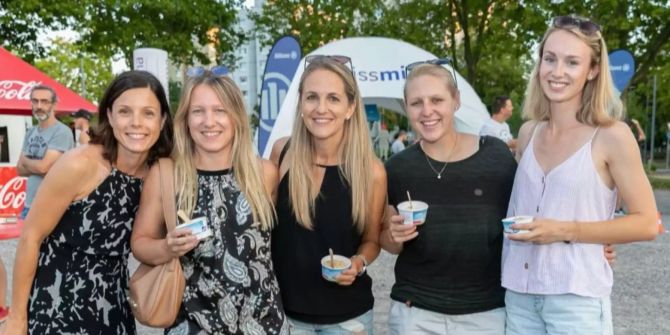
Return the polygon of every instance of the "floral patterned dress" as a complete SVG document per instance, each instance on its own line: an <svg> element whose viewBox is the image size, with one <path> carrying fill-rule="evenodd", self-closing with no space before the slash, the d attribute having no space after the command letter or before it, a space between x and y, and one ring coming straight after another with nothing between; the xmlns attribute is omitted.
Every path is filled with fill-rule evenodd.
<svg viewBox="0 0 670 335"><path fill-rule="evenodd" d="M187 281L180 313L174 325L164 331L169 335L222 334L288 334L288 324L283 311L278 285L273 269L270 252L270 232L261 230L253 221L253 217L249 203L241 192L234 175L229 169L221 171L198 171L198 200L192 218L205 217L214 236L201 241L195 249L180 258Z"/></svg>
<svg viewBox="0 0 670 335"><path fill-rule="evenodd" d="M42 243L28 308L29 334L135 334L135 321L126 298L128 287L128 275L127 262L130 251L130 235L141 193L142 180L125 174L113 168L109 176L88 196L70 204L55 229Z"/></svg>

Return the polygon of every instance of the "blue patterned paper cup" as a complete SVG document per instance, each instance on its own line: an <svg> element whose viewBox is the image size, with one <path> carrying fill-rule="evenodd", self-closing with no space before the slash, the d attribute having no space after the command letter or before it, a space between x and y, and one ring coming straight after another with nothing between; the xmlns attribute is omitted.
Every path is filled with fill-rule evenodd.
<svg viewBox="0 0 670 335"><path fill-rule="evenodd" d="M514 229L510 225L517 223L530 223L534 220L532 216L513 216L515 217L510 217L502 219L503 229L504 232L508 234L527 233L530 231L526 230Z"/></svg>
<svg viewBox="0 0 670 335"><path fill-rule="evenodd" d="M404 220L403 224L414 224L419 225L424 223L426 219L428 208L429 207L427 203L420 201L416 201L412 200L411 203L411 210L410 207L410 202L408 201L403 202L397 205L399 215L403 216Z"/></svg>
<svg viewBox="0 0 670 335"><path fill-rule="evenodd" d="M321 259L322 276L325 279L332 282L336 282L336 277L343 271L351 267L351 262L349 258L339 255L333 255L334 264L335 265L331 264L330 254Z"/></svg>

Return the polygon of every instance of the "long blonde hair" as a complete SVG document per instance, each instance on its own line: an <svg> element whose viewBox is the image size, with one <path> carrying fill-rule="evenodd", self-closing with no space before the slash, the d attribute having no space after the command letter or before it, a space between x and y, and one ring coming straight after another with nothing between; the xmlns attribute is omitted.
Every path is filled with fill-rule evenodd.
<svg viewBox="0 0 670 335"><path fill-rule="evenodd" d="M339 171L350 187L352 198L352 219L359 232L364 232L371 201L372 177L372 165L375 158L368 132L366 117L358 87L351 70L343 64L329 58L324 58L319 60L309 63L301 77L299 87L299 101L302 101L303 87L306 78L317 70L327 70L339 76L343 83L348 103L353 104L354 112L350 119L345 121L344 126L343 138L339 148L340 162ZM315 149L313 137L305 125L300 115L302 107L300 102L297 108L297 116L294 121L289 150L293 153L288 157L289 171L289 192L292 209L299 223L307 229L312 229L316 198L318 197L317 181L313 177L313 169L315 162L314 153Z"/></svg>
<svg viewBox="0 0 670 335"><path fill-rule="evenodd" d="M593 126L608 125L623 118L623 105L615 93L612 79L609 68L607 47L599 30L589 35L582 32L578 26L560 28L552 25L544 35L539 48L539 57L532 72L525 94L526 98L523 108L523 118L539 121L545 121L550 119L550 104L548 99L544 94L540 83L539 72L545 44L549 36L556 31L562 30L572 34L587 44L591 49L591 66L597 66L599 71L595 78L586 82L582 94L582 105L576 116L579 122L585 124Z"/></svg>
<svg viewBox="0 0 670 335"><path fill-rule="evenodd" d="M230 78L214 76L207 70L204 75L187 80L182 91L180 103L175 116L175 143L172 155L175 165L175 183L178 194L177 208L183 210L190 218L197 202L197 172L194 160L195 146L188 127L188 118L191 96L195 87L199 85L206 85L214 91L224 106L234 125L234 133L231 156L233 173L244 195L250 204L253 215L254 222L260 222L261 229L268 230L273 226L275 215L271 197L264 186L263 172L261 164L254 152L248 118L241 93L237 86Z"/></svg>

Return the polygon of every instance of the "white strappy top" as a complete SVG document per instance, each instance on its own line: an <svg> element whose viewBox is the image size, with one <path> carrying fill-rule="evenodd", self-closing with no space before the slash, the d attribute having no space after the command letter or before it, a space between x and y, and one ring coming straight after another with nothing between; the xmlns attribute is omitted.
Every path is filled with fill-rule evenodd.
<svg viewBox="0 0 670 335"><path fill-rule="evenodd" d="M595 130L589 141L563 162L545 174L534 153L534 140L538 129L547 125L542 121L534 130L528 145L518 166L508 209L508 216L527 215L564 221L577 221L584 222L608 220L612 218L616 207L617 191L606 186L598 173L592 158L592 142L599 129ZM536 294L573 294L590 297L605 297L610 295L613 282L613 271L604 256L603 245L597 244L573 243L567 244L563 242L539 245L525 242L516 242L505 238L503 243L502 264L502 286L514 292Z"/></svg>

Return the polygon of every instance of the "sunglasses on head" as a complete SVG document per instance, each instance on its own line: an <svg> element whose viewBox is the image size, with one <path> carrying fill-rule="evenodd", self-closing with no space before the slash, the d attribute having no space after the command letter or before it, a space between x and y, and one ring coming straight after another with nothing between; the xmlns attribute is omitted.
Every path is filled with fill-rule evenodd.
<svg viewBox="0 0 670 335"><path fill-rule="evenodd" d="M350 57L343 55L310 55L305 57L305 69L308 64L322 63L328 61L334 61L341 64L347 66L347 64L349 68L353 73L353 65Z"/></svg>
<svg viewBox="0 0 670 335"><path fill-rule="evenodd" d="M586 35L592 35L600 31L601 27L597 24L593 22L588 19L575 17L576 16L560 16L553 19L553 26L559 28L572 28L577 27L580 31Z"/></svg>
<svg viewBox="0 0 670 335"><path fill-rule="evenodd" d="M452 77L454 82L454 87L458 88L456 76L451 65L451 58L441 58L439 59L435 59L415 62L410 64L405 67L405 77L407 77L413 69L420 65L425 64L435 65L437 66L450 65L450 69L448 70Z"/></svg>
<svg viewBox="0 0 670 335"><path fill-rule="evenodd" d="M186 75L189 78L195 78L203 76L209 74L215 77L222 77L228 75L229 72L227 67L222 65L217 66L213 67L209 70L201 66L192 67L187 70Z"/></svg>

